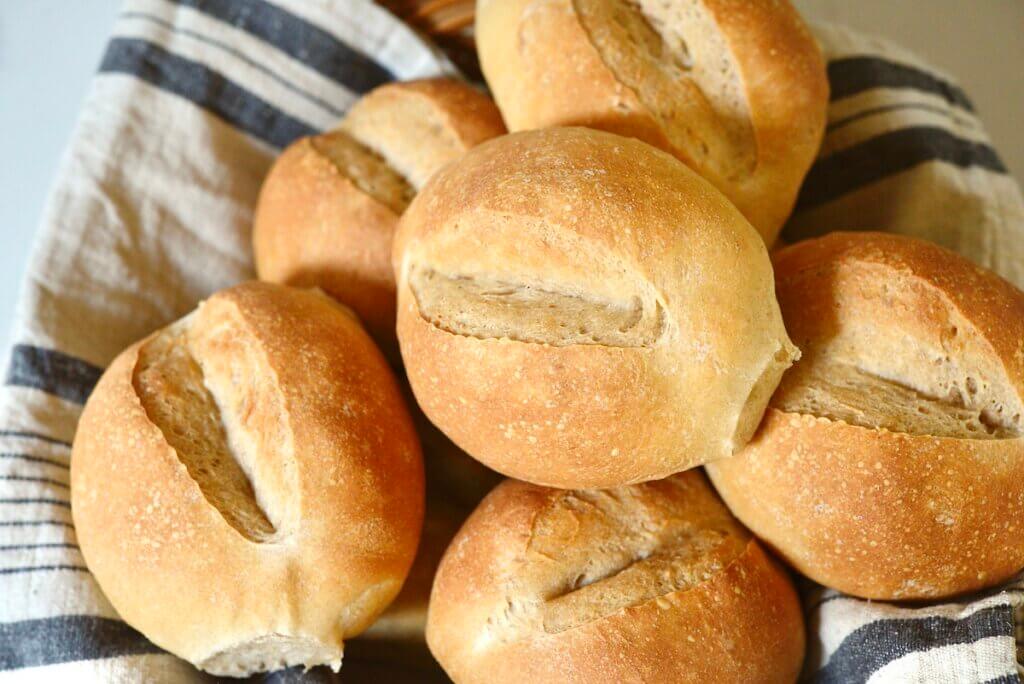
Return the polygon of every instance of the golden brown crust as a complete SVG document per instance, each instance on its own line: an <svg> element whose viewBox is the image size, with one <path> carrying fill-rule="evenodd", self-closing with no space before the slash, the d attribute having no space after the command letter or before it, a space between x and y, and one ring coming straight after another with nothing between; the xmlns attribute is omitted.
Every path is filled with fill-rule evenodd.
<svg viewBox="0 0 1024 684"><path fill-rule="evenodd" d="M708 466L712 480L735 514L804 574L821 583L858 596L881 599L934 599L980 589L1000 582L1024 567L1024 541L1019 522L1024 514L1024 440L1019 427L1024 374L1024 295L997 276L936 245L893 235L851 232L800 243L776 253L777 288L787 326L806 355L786 376L754 440L738 456ZM880 384L870 384L865 397L877 405L852 410L839 419L788 401L808 375L804 366L842 355L876 381L895 383L922 413L947 408L956 415L978 415L981 422L965 422L961 430L941 437L926 433L928 415L899 432L873 426L900 407L885 408L894 395L879 395Z"/></svg>
<svg viewBox="0 0 1024 684"><path fill-rule="evenodd" d="M1004 365L1007 376L1024 396L1024 294L1011 283L949 250L927 241L887 233L869 232L834 232L823 238L804 241L773 253L779 293L782 298L783 283L794 282L805 273L827 267L833 269L845 265L875 265L928 284L948 300L957 311L965 317L991 347L990 354ZM787 319L799 317L795 324L804 325L802 318L811 317L806 305L791 307L792 313L785 312ZM828 290L818 292L823 305L829 301ZM925 317L927 312L917 312L916 317Z"/></svg>
<svg viewBox="0 0 1024 684"><path fill-rule="evenodd" d="M287 148L273 166L262 188L256 213L253 242L257 272L261 280L301 287L319 287L354 310L379 342L393 341L395 302L393 274L389 263L391 246L399 215L389 207L361 190L315 147L312 138L303 138Z"/></svg>
<svg viewBox="0 0 1024 684"><path fill-rule="evenodd" d="M260 640L286 640L316 654L317 661L339 666L343 640L362 631L398 592L415 554L423 511L423 465L412 424L387 364L351 314L320 294L261 283L247 283L213 295L192 317L192 330L207 331L226 325L226 340L243 340L263 362L243 381L257 383L247 408L234 415L230 406L221 406L255 434L283 421L285 433L274 432L275 453L253 453L256 496L278 528L273 536L259 543L243 536L209 503L158 425L151 422L133 386L142 341L123 352L106 371L85 407L75 438L71 470L73 511L78 539L90 569L119 614L158 645L204 668L237 675L261 664L273 670L287 660L279 651L260 661ZM256 398L269 393L282 403L285 415L270 415ZM232 363L237 357L210 349L202 363ZM282 467L294 474L293 492L284 473L262 467L285 454ZM254 648L258 653L240 666L230 655Z"/></svg>
<svg viewBox="0 0 1024 684"><path fill-rule="evenodd" d="M601 492L562 492L508 480L488 496L459 532L442 561L431 598L427 635L430 649L455 682L614 682L795 681L803 659L804 633L799 601L786 575L735 522L713 494L700 473L693 471L666 480ZM678 579L687 577L686 568L699 572L676 588L664 585L664 571ZM606 568L586 563L588 555L604 563L611 555L613 564ZM559 604L575 597L570 613L558 612ZM715 543L694 553L709 532ZM664 544L650 545L651 536L664 535ZM578 575L585 578L583 589L571 580ZM614 606L602 608L608 596L616 600ZM563 623L551 622L553 608Z"/></svg>
<svg viewBox="0 0 1024 684"><path fill-rule="evenodd" d="M595 3L599 14L587 19L588 6L580 0L478 0L476 30L482 68L511 131L555 125L586 125L641 139L676 155L726 194L771 244L792 208L801 183L818 150L824 130L828 90L823 57L810 31L789 3L772 0L708 0L661 5L661 11L680 12L675 21L647 22L665 37L678 30L695 53L696 69L674 81L661 75L659 68L630 56L642 41L640 37L623 38L621 20L611 18L615 4ZM716 115L712 102L719 87L736 91L742 100ZM643 3L622 4L625 14L638 14ZM728 133L729 128L749 128L750 134ZM684 142L696 134L704 141ZM684 93L696 84L691 96Z"/></svg>
<svg viewBox="0 0 1024 684"><path fill-rule="evenodd" d="M394 176L392 185L404 182L409 197L434 172L480 142L505 132L499 113L489 97L457 80L437 79L386 84L369 93L353 107L336 131L298 140L281 153L263 184L254 220L253 242L257 272L262 280L304 287L317 286L355 310L388 356L396 359L394 283L390 265L391 243L398 217L409 200L374 191L371 182L361 177L379 167L378 175ZM344 168L326 150L338 135L367 159L360 168Z"/></svg>
<svg viewBox="0 0 1024 684"><path fill-rule="evenodd" d="M659 478L730 453L748 440L777 381L795 353L781 324L763 242L724 197L675 159L641 142L588 129L560 128L511 135L485 143L435 176L405 213L395 244L399 297L398 327L404 361L417 401L428 417L460 447L495 470L536 483L566 487L601 487ZM508 312L499 298L519 297L547 316L533 332L491 333L488 326ZM421 304L439 280L451 295L436 298L437 321L427 319ZM594 328L594 322L626 315L632 316L622 330ZM627 328L635 321L646 322L655 339ZM454 296L474 283L500 283L475 287L460 301ZM503 322L525 328L527 318ZM417 279L423 273L441 273L443 277Z"/></svg>
<svg viewBox="0 0 1024 684"><path fill-rule="evenodd" d="M457 141L463 152L483 142L506 132L500 112L490 97L464 82L448 78L433 78L411 81L389 83L379 87L366 96L353 108L370 107L385 109L401 106L403 100L418 99L434 110L443 127L449 130ZM447 163L449 159L433 161L434 170ZM395 149L394 156L400 155L402 151Z"/></svg>
<svg viewBox="0 0 1024 684"><path fill-rule="evenodd" d="M417 190L438 170L481 142L506 132L498 109L490 98L466 83L449 78L437 78L424 80L388 83L375 89L354 105L339 125L339 129L345 131L378 154Z"/></svg>
<svg viewBox="0 0 1024 684"><path fill-rule="evenodd" d="M801 573L820 583L865 598L897 600L941 598L997 584L1024 568L1024 541L1019 522L1024 514L1024 441L942 439L894 433L770 409L760 431L742 454L707 467L713 482L733 512Z"/></svg>

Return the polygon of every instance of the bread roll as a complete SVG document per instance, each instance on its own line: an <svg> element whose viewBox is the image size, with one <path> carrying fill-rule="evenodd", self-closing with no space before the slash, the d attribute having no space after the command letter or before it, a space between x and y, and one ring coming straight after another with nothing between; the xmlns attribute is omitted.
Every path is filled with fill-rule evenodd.
<svg viewBox="0 0 1024 684"><path fill-rule="evenodd" d="M606 490L563 491L508 480L488 496L461 529L442 560L431 596L426 637L432 652L456 684L639 682L794 682L803 662L804 636L801 607L787 575L728 513L699 471L690 471L661 481Z"/></svg>
<svg viewBox="0 0 1024 684"><path fill-rule="evenodd" d="M1021 436L1024 387L1024 294L1002 279L933 244L894 235L851 232L792 245L776 255L777 290L787 327L805 355L784 377L757 436L739 456L708 466L714 483L734 513L802 573L823 584L857 596L881 599L936 599L997 584L1024 567L1024 441Z"/></svg>
<svg viewBox="0 0 1024 684"><path fill-rule="evenodd" d="M792 209L802 181L818 151L825 127L828 89L824 60L814 38L787 0L493 0L478 0L476 30L481 66L510 131L557 125L584 125L638 138L672 153L721 190L771 244Z"/></svg>
<svg viewBox="0 0 1024 684"><path fill-rule="evenodd" d="M352 314L322 294L261 283L248 283L214 294L190 315L125 350L107 369L84 409L73 446L71 477L73 515L79 543L89 568L120 616L159 646L213 674L237 676L295 665L341 665L343 641L365 629L398 593L415 554L423 512L423 465L413 426L390 368Z"/></svg>
<svg viewBox="0 0 1024 684"><path fill-rule="evenodd" d="M437 170L483 140L502 134L505 130L493 101L468 85L448 78L387 84L376 89L359 101L334 131L296 141L276 161L262 187L256 212L253 239L257 272L262 280L301 286L317 286L354 309L386 352L394 353L395 292L390 260L391 244L397 220L417 190Z"/></svg>
<svg viewBox="0 0 1024 684"><path fill-rule="evenodd" d="M434 176L405 213L395 245L399 303L398 332L405 366L418 402L430 420L470 455L506 475L540 484L569 488L604 487L659 478L732 453L748 441L781 374L797 353L787 337L774 296L770 264L763 242L736 209L717 191L674 158L639 141L583 128L559 128L515 134L484 143Z"/></svg>

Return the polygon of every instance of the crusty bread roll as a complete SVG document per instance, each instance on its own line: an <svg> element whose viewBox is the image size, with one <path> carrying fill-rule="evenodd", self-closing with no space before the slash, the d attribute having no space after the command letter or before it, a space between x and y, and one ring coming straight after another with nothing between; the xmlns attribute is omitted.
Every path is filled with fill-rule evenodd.
<svg viewBox="0 0 1024 684"><path fill-rule="evenodd" d="M605 490L555 490L508 480L493 491L467 521L444 555L432 591L427 630L429 648L456 684L639 682L794 682L803 662L804 636L801 607L788 577L727 511L697 470L660 481Z"/></svg>
<svg viewBox="0 0 1024 684"><path fill-rule="evenodd" d="M736 209L715 189L674 158L640 141L584 128L557 128L515 134L484 143L434 176L405 213L395 245L399 303L398 332L406 369L418 402L428 417L462 449L499 472L535 483L569 488L604 487L659 478L732 453L751 436L781 375L797 353L787 337L773 292L772 274L764 243Z"/></svg>
<svg viewBox="0 0 1024 684"><path fill-rule="evenodd" d="M979 589L1010 577L1024 566L1024 444L1021 418L1024 408L1024 294L999 277L936 245L891 234L836 234L794 245L776 254L777 290L787 327L803 351L802 360L785 375L758 435L739 456L708 466L713 481L733 512L804 574L821 583L858 596L882 599L932 599Z"/></svg>
<svg viewBox="0 0 1024 684"><path fill-rule="evenodd" d="M125 350L108 368L86 405L74 442L71 472L73 515L79 543L89 567L120 616L158 645L211 673L237 676L294 665L340 667L344 640L364 630L398 593L415 555L423 512L423 464L412 422L387 363L351 313L322 294L263 283L248 283L214 294L190 315Z"/></svg>
<svg viewBox="0 0 1024 684"><path fill-rule="evenodd" d="M262 280L301 286L317 286L354 309L386 353L394 353L395 292L390 262L391 244L397 220L419 187L437 170L483 140L505 133L500 116L491 99L468 85L448 78L387 84L372 91L352 108L335 131L295 141L276 161L262 187L255 217L253 239L257 272Z"/></svg>
<svg viewBox="0 0 1024 684"><path fill-rule="evenodd" d="M779 0L477 0L476 36L482 68L510 131L557 125L584 125L636 137L674 154L723 192L771 244L792 208L802 181L819 148L825 127L828 90L824 61L812 34L788 1Z"/></svg>

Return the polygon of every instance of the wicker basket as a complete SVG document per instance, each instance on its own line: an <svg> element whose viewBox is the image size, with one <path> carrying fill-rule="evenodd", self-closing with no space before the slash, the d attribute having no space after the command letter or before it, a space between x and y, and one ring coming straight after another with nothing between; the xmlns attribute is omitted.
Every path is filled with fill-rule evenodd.
<svg viewBox="0 0 1024 684"><path fill-rule="evenodd" d="M482 80L476 54L473 33L473 26L475 14L475 0L378 0L379 3L409 25L423 33L436 43L469 78L476 80Z"/></svg>

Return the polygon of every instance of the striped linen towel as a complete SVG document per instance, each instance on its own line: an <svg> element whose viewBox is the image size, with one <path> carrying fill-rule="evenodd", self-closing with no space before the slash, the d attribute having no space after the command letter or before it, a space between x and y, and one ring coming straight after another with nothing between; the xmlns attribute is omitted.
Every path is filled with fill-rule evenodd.
<svg viewBox="0 0 1024 684"><path fill-rule="evenodd" d="M384 81L454 72L450 62L421 38L367 0L129 0L123 8L51 194L20 301L0 399L0 681L203 681L210 679L158 649L118 619L84 565L76 545L68 498L68 457L77 417L102 368L127 344L189 311L207 294L253 275L249 251L249 227L259 184L277 151L297 136L330 127L360 94ZM937 240L1024 285L1024 207L1019 190L992 150L967 98L951 81L895 47L828 27L819 27L833 88L829 134L785 235L791 240L833 229L887 229ZM809 631L808 681L1015 681L1024 584L1018 582L963 601L935 606L898 606L861 601L810 586L805 592ZM390 670L372 649L360 651L357 640L348 647L343 672L347 681L443 681L436 669ZM329 671L282 672L260 678L269 682L334 680Z"/></svg>

